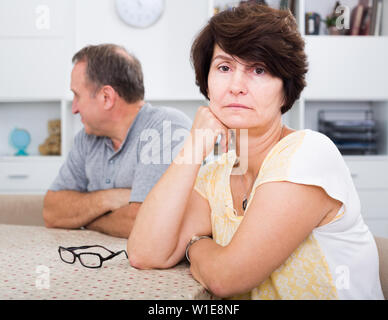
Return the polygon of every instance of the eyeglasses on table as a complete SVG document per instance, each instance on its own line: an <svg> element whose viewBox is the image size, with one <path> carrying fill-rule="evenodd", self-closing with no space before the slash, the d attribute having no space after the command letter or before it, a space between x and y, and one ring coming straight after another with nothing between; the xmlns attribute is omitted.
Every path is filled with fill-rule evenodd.
<svg viewBox="0 0 388 320"><path fill-rule="evenodd" d="M98 245L92 245L88 246L70 247L65 247L59 246L58 250L61 260L66 263L71 264L75 263L77 258L84 267L91 268L99 268L102 266L103 262L111 259L117 256L122 253L126 253L125 254L128 260L128 256L126 250L122 250L115 252L110 250L102 246ZM101 248L105 250L110 253L108 256L104 257L99 253L93 252L85 252L77 253L74 251L81 250L91 249L94 248Z"/></svg>

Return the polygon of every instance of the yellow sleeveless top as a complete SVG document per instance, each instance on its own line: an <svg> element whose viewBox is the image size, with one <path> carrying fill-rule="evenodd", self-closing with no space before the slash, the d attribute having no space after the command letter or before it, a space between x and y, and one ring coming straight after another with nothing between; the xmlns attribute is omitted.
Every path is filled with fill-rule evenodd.
<svg viewBox="0 0 388 320"><path fill-rule="evenodd" d="M231 298L256 299L338 299L337 291L325 257L318 243L311 233L281 266L272 272L270 277L251 291L241 296ZM225 246L230 242L244 216L237 216L233 209L233 201L230 189L230 176L237 154L233 150L224 154L217 160L207 164L201 168L195 183L195 190L208 200L211 210L212 235L214 240L220 245ZM292 157L300 147L305 137L306 131L297 131L287 136L277 143L266 157L252 189L248 202L248 208L257 187L265 182L274 181L286 181Z"/></svg>

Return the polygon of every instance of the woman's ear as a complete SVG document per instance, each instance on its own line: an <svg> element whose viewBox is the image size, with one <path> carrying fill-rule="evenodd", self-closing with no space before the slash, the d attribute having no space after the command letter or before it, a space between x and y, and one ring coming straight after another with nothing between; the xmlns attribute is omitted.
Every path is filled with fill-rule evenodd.
<svg viewBox="0 0 388 320"><path fill-rule="evenodd" d="M283 108L286 102L286 97L284 93L283 92L281 103L281 110Z"/></svg>

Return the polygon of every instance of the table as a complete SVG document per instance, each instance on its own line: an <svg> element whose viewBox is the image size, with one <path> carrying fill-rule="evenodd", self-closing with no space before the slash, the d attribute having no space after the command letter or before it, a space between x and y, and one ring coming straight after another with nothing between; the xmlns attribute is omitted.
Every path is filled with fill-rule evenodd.
<svg viewBox="0 0 388 320"><path fill-rule="evenodd" d="M212 295L199 284L191 275L188 263L183 262L173 268L164 270L139 270L131 267L124 253L104 262L100 269L92 269L83 267L78 260L73 264L66 264L60 258L58 252L58 246L67 247L89 245L101 245L113 251L126 249L126 239L116 238L96 232L87 230L76 230L50 229L43 227L0 224L0 299L5 300L15 299L26 300L39 299L86 300L105 299L126 300L141 299L162 300L213 299Z"/></svg>

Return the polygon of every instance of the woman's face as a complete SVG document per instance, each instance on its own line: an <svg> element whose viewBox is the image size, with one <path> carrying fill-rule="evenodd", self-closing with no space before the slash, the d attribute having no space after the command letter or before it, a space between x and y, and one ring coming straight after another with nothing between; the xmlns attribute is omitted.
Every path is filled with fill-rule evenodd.
<svg viewBox="0 0 388 320"><path fill-rule="evenodd" d="M222 122L229 128L237 129L242 128L259 128L265 130L272 125L274 121L281 118L281 107L283 103L283 84L281 79L273 76L268 73L264 65L258 64L252 65L245 62L224 52L218 45L215 45L214 51L210 67L208 78L208 94L210 101L210 109L217 117Z"/></svg>

